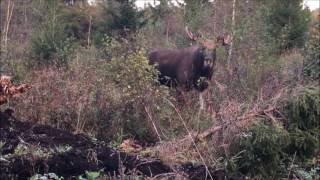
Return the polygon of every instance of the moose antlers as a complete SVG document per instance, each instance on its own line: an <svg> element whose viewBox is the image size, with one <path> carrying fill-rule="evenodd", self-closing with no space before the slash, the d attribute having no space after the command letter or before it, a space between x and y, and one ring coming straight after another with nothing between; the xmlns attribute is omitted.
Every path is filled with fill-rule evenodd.
<svg viewBox="0 0 320 180"><path fill-rule="evenodd" d="M186 25L185 29L186 33L191 40L195 41L199 41L199 43L205 47L210 48L214 48L216 47L216 43L217 42L222 44L224 46L230 45L232 41L232 39L230 35L224 36L219 36L217 37L215 42L211 40L204 39L202 33L200 32L195 33L197 34L193 34L193 33L189 31L188 27Z"/></svg>
<svg viewBox="0 0 320 180"><path fill-rule="evenodd" d="M199 32L195 35L191 32L189 30L187 26L186 25L185 29L188 36L191 40L197 41L198 39L203 37L202 33L200 32Z"/></svg>
<svg viewBox="0 0 320 180"><path fill-rule="evenodd" d="M221 42L223 46L230 45L232 41L232 37L229 35L225 36L218 36L217 38L217 42Z"/></svg>

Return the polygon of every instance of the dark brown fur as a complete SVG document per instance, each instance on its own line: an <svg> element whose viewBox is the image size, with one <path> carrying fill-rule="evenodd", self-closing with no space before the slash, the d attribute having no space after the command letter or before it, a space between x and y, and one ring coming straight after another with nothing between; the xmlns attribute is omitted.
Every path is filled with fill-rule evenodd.
<svg viewBox="0 0 320 180"><path fill-rule="evenodd" d="M207 84L199 83L200 78L203 77L209 80L211 79L213 72L214 63L216 58L216 54L215 49L210 50L201 46L191 46L191 47L180 49L161 49L152 51L149 55L149 60L151 64L156 66L160 73L160 82L167 85L174 86L179 85L188 90L195 88L201 91L207 87Z"/></svg>

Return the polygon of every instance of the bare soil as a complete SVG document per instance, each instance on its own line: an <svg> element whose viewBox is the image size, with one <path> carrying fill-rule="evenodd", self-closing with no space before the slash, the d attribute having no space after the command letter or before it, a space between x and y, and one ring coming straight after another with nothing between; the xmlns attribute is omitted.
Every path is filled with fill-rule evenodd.
<svg viewBox="0 0 320 180"><path fill-rule="evenodd" d="M142 157L115 150L109 147L103 142L95 141L84 135L79 134L75 135L66 131L57 129L49 126L20 121L14 118L9 111L5 112L0 112L0 140L2 143L0 165L0 179L27 179L37 173L41 174L48 173L54 173L67 179L71 179L85 173L85 171L97 171L103 169L105 173L112 175L119 174L121 170L125 174L135 173L148 177L153 177L162 174L177 172L182 174L188 179L205 179L208 174L204 166L195 166L188 164L173 168L166 165L159 160L151 157ZM213 169L209 169L215 179L223 179L227 176L224 171ZM19 146L24 145L32 149L23 153L19 152ZM70 147L65 150L60 150L64 147Z"/></svg>

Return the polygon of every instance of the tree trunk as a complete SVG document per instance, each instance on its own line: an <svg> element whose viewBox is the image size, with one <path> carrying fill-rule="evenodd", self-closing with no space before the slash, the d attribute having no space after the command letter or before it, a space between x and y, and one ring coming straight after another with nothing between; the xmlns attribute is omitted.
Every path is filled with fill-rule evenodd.
<svg viewBox="0 0 320 180"><path fill-rule="evenodd" d="M213 9L212 7L213 11L213 34L216 35L216 23L217 25L216 18L216 9L217 11L216 4L216 0L214 0L212 4L213 4Z"/></svg>
<svg viewBox="0 0 320 180"><path fill-rule="evenodd" d="M92 17L90 14L89 23L88 35L87 40L87 46L89 47L91 42L90 41L91 31L92 21Z"/></svg>
<svg viewBox="0 0 320 180"><path fill-rule="evenodd" d="M232 11L232 16L231 33L232 39L234 39L235 33L235 22L236 6L236 0L233 0ZM234 44L232 40L231 42L229 52L228 51L227 67L230 73L231 71L230 67L231 65L232 56L233 50L233 46Z"/></svg>
<svg viewBox="0 0 320 180"><path fill-rule="evenodd" d="M3 34L4 38L3 36L4 42L4 48L5 52L7 48L8 35L10 24L10 20L11 22L14 6L14 2L10 0L8 2L7 10L7 14L5 23L4 28L4 36Z"/></svg>

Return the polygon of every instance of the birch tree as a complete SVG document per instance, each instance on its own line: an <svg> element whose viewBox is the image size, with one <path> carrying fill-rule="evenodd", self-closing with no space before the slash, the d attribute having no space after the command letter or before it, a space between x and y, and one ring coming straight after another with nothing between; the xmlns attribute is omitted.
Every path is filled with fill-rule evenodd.
<svg viewBox="0 0 320 180"><path fill-rule="evenodd" d="M5 22L3 33L3 42L4 40L3 48L5 52L7 48L8 36L10 24L12 18L14 7L14 1L10 0L8 0L7 6L7 10Z"/></svg>
<svg viewBox="0 0 320 180"><path fill-rule="evenodd" d="M235 24L236 26L235 22L236 8L236 2L238 1L234 0L233 0L232 9L232 14L231 29L231 33L232 39L234 39L235 31ZM232 40L231 42L229 52L228 51L227 67L229 71L230 72L231 72L230 68L231 64L233 49L233 46L234 44Z"/></svg>

